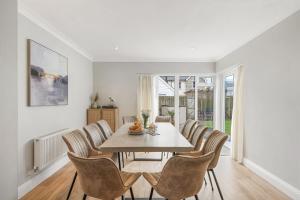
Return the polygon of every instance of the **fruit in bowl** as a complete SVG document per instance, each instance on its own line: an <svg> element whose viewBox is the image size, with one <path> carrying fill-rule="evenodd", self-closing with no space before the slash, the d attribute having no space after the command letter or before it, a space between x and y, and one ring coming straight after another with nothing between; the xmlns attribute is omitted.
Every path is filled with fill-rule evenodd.
<svg viewBox="0 0 300 200"><path fill-rule="evenodd" d="M139 133L143 131L143 129L142 125L140 121L135 121L133 125L129 127L129 132L132 133Z"/></svg>

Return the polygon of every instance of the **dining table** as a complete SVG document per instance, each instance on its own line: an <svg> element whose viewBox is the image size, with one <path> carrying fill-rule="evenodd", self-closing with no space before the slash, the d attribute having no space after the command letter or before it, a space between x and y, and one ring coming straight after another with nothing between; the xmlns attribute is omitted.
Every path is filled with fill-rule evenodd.
<svg viewBox="0 0 300 200"><path fill-rule="evenodd" d="M156 129L154 133L146 129L139 134L129 134L129 128L133 123L128 123L121 126L117 131L101 145L100 150L103 152L117 152L118 156L119 169L122 170L120 159L121 161L120 154L123 152L173 152L185 152L192 151L194 148L186 138L170 123L155 123ZM141 159L135 159L138 160L143 160Z"/></svg>

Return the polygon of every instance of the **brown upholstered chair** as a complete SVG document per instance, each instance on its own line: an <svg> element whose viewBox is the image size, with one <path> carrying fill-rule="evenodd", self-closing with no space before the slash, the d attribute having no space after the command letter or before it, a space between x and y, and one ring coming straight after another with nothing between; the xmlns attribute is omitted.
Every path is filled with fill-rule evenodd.
<svg viewBox="0 0 300 200"><path fill-rule="evenodd" d="M197 121L189 119L185 122L185 123L181 132L184 137L188 139L190 137L190 133L191 134L193 129L197 122Z"/></svg>
<svg viewBox="0 0 300 200"><path fill-rule="evenodd" d="M106 120L99 120L101 121L97 121L97 124L102 132L106 140L107 139L113 134L113 132Z"/></svg>
<svg viewBox="0 0 300 200"><path fill-rule="evenodd" d="M132 173L119 171L117 167L111 159L107 158L90 158L80 157L72 153L68 152L68 156L74 165L78 173L80 184L84 192L83 200L88 196L101 199L108 200L112 200L118 197L122 196L130 188L131 198L134 199L132 188L132 186L141 175L141 173Z"/></svg>
<svg viewBox="0 0 300 200"><path fill-rule="evenodd" d="M208 127L202 126L197 126L194 130L189 140L192 145L194 146L194 150L191 152L186 152L176 153L176 155L190 155L190 153L195 152L200 152L203 141L204 136L206 133L208 129Z"/></svg>
<svg viewBox="0 0 300 200"><path fill-rule="evenodd" d="M157 190L157 193L167 199L172 200L178 200L193 196L198 199L197 195L200 190L202 186L205 173L210 162L213 159L214 153L212 152L202 156L175 156L169 159L161 172L157 173L143 173L143 175L150 184L152 186L149 199L152 199L153 189Z"/></svg>
<svg viewBox="0 0 300 200"><path fill-rule="evenodd" d="M106 141L109 137L111 137L113 133L113 132L106 120L101 120L97 122L97 124L99 127ZM122 164L124 168L124 154L123 152L121 153L122 157ZM126 156L127 158L127 154L125 154Z"/></svg>
<svg viewBox="0 0 300 200"><path fill-rule="evenodd" d="M99 128L96 124L91 124L84 126L83 129L86 133L88 139L93 149L97 151L101 151L100 149L101 143L102 145L105 140L105 139ZM116 162L117 160L117 154L115 153L106 152L102 152L102 154L107 156L108 157L112 159Z"/></svg>
<svg viewBox="0 0 300 200"><path fill-rule="evenodd" d="M210 173L212 173L214 180L217 186L218 191L222 200L224 199L222 193L217 179L215 174L214 169L217 165L218 163L222 148L228 137L226 134L220 131L216 130L214 130L209 136L206 140L203 146L203 147L199 153L197 152L192 152L188 155L194 156L201 155L207 154L205 153L212 152L212 150L215 154L213 159L210 163L207 171L212 189L213 191L213 184L211 178Z"/></svg>
<svg viewBox="0 0 300 200"><path fill-rule="evenodd" d="M94 157L106 157L111 158L113 154L109 154L103 153L99 151L94 150L90 145L83 134L80 130L75 130L73 131L62 136L62 137L68 148L69 152L71 152L81 157L89 158ZM70 196L77 176L77 172L75 172L68 194L67 198L68 200Z"/></svg>
<svg viewBox="0 0 300 200"><path fill-rule="evenodd" d="M123 116L122 118L123 124L130 123L132 123L136 121L137 119L137 117L135 116Z"/></svg>
<svg viewBox="0 0 300 200"><path fill-rule="evenodd" d="M224 133L220 131L216 130L211 133L211 134L207 139L204 145L202 151L201 149L202 154L205 154L212 151L216 154L215 155L213 159L210 164L209 163L207 174L208 172L210 182L213 190L213 187L212 182L210 177L210 173L212 173L213 176L219 193L222 200L224 199L222 193L217 179L215 174L214 169L217 165L218 163L222 148L224 144L227 140L228 136Z"/></svg>
<svg viewBox="0 0 300 200"><path fill-rule="evenodd" d="M100 145L106 140L100 129L98 125L94 124L90 124L85 126L84 125L83 129L86 133L88 139L91 145L94 149L99 150Z"/></svg>
<svg viewBox="0 0 300 200"><path fill-rule="evenodd" d="M172 120L171 116L157 116L155 120L155 122L160 122L171 123L172 121Z"/></svg>

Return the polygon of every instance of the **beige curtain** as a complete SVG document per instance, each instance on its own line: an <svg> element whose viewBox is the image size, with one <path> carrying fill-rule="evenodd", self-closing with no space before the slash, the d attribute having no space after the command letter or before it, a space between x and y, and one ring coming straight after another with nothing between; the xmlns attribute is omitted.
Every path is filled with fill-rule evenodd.
<svg viewBox="0 0 300 200"><path fill-rule="evenodd" d="M148 110L150 111L150 115L149 120L151 123L153 120L153 97L154 93L153 86L153 76L151 75L139 75L138 80L137 102L137 116L141 119L142 119L141 114L143 110Z"/></svg>
<svg viewBox="0 0 300 200"><path fill-rule="evenodd" d="M232 142L232 158L238 162L241 163L243 162L244 150L244 67L242 66L238 66L234 71L234 95L233 102L232 123L232 128L231 132Z"/></svg>

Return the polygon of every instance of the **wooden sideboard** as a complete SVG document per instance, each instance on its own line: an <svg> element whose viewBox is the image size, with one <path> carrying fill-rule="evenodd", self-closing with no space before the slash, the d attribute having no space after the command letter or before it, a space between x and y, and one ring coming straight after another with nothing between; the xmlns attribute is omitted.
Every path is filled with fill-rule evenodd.
<svg viewBox="0 0 300 200"><path fill-rule="evenodd" d="M115 132L118 128L118 123L119 119L118 108L103 108L101 109L88 109L87 112L87 124L95 123L96 122L100 120L106 120L110 126L113 132Z"/></svg>

